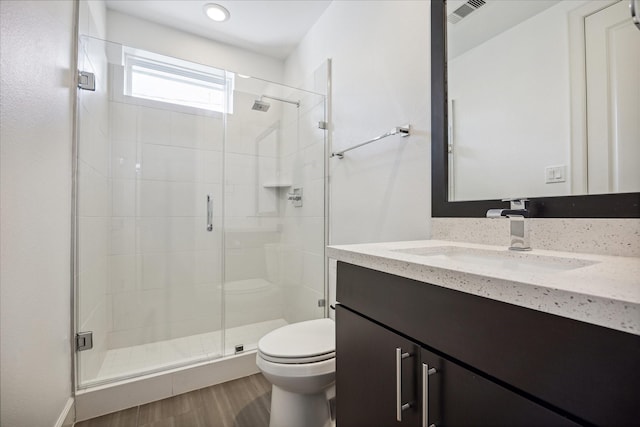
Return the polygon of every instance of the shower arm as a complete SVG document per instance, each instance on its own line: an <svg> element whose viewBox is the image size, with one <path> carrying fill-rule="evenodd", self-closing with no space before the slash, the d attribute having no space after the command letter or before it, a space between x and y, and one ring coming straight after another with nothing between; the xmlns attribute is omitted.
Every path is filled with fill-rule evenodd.
<svg viewBox="0 0 640 427"><path fill-rule="evenodd" d="M300 105L300 101L293 101L286 99L272 96L266 95L261 95L260 100L262 100L262 98L266 98L283 102L296 105L298 108Z"/></svg>

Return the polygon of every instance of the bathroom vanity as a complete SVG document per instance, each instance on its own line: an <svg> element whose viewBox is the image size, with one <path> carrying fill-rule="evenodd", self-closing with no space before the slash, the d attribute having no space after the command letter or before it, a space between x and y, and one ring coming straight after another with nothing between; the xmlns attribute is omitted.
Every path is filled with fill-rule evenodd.
<svg viewBox="0 0 640 427"><path fill-rule="evenodd" d="M337 275L336 340L336 413L339 426L503 426L638 425L640 420L640 259L534 251L521 255L499 247L430 241L329 247L328 256L338 260Z"/></svg>

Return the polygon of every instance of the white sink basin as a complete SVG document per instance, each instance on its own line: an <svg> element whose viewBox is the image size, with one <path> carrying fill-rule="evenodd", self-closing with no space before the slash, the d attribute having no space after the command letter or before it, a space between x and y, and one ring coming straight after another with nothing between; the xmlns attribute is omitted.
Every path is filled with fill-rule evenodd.
<svg viewBox="0 0 640 427"><path fill-rule="evenodd" d="M440 247L423 247L393 250L397 252L426 257L432 260L439 261L453 262L459 264L464 264L494 269L499 269L531 273L551 273L572 270L595 264L597 261L534 254L529 252L498 251L450 246Z"/></svg>

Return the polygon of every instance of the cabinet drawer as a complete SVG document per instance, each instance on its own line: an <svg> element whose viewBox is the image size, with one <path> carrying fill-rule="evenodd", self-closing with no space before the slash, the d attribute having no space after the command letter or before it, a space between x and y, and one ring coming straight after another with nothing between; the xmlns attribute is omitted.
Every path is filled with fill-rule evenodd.
<svg viewBox="0 0 640 427"><path fill-rule="evenodd" d="M640 393L640 337L633 335L557 316L408 279L345 263L338 262L337 300L353 310L373 319L432 349L517 389L526 395L534 396L555 409L596 425L635 425L640 418L640 407L636 400Z"/></svg>

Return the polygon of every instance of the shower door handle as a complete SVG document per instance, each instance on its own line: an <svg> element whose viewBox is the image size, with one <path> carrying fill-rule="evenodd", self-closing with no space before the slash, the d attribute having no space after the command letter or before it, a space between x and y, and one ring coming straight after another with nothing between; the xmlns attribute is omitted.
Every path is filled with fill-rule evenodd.
<svg viewBox="0 0 640 427"><path fill-rule="evenodd" d="M213 229L213 198L211 194L207 194L206 198L207 208L207 231L211 232Z"/></svg>

